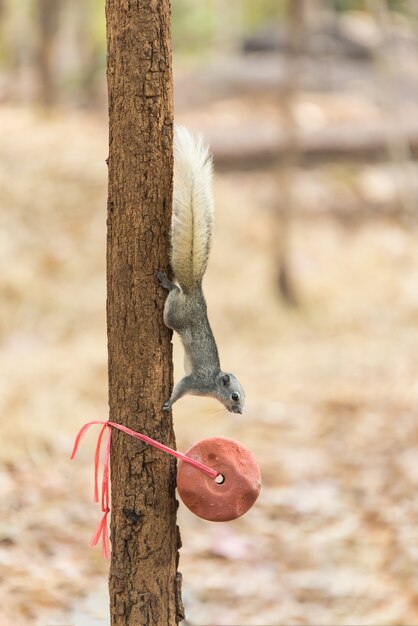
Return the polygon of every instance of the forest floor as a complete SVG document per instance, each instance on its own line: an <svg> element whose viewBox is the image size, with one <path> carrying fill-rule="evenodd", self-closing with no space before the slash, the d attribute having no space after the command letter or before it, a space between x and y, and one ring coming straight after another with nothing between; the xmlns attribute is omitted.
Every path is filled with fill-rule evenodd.
<svg viewBox="0 0 418 626"><path fill-rule="evenodd" d="M195 441L213 434L236 438L251 448L261 464L263 485L259 501L242 519L214 525L195 517L180 504L179 519L183 543L180 566L184 579L184 600L189 622L195 626L277 626L281 624L409 624L418 623L418 454L418 261L417 228L413 222L378 219L346 223L331 214L292 217L288 225L288 260L299 300L297 309L282 304L275 287L278 226L272 206L279 191L274 177L266 172L232 172L216 176L217 234L205 284L210 316L225 369L234 371L246 388L247 406L244 417L225 414L213 401L185 397L174 410L178 449L185 450ZM107 601L105 591L108 563L87 543L100 515L92 501L94 433L85 439L75 462L68 461L74 435L84 422L107 418L107 384L105 302L106 170L107 142L106 119L93 115L57 112L47 117L28 109L0 108L1 277L0 282L1 384L0 521L0 565L0 625L106 625ZM352 191L381 197L394 192L388 165L345 169L341 166L295 172L294 191L302 203L344 205ZM182 354L176 341L176 379L181 375Z"/></svg>

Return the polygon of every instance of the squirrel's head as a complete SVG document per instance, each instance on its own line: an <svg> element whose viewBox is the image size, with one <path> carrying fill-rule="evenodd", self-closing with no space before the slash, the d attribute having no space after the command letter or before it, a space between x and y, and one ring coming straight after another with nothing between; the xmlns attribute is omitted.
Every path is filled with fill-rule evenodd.
<svg viewBox="0 0 418 626"><path fill-rule="evenodd" d="M242 414L245 400L245 394L241 385L232 373L219 372L219 386L218 384L219 393L218 398L223 405L231 412L235 413Z"/></svg>

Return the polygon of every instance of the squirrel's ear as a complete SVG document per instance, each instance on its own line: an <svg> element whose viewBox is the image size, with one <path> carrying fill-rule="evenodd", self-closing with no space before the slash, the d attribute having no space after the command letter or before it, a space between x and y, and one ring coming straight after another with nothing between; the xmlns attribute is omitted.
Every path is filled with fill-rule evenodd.
<svg viewBox="0 0 418 626"><path fill-rule="evenodd" d="M226 387L230 382L230 375L228 374L223 374L221 377L222 384L223 383Z"/></svg>

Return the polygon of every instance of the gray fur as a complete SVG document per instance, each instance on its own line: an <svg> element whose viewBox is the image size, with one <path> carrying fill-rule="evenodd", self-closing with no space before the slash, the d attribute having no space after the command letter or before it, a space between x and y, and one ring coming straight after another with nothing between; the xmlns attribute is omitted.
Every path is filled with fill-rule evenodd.
<svg viewBox="0 0 418 626"><path fill-rule="evenodd" d="M244 390L233 374L223 372L220 368L220 363L217 347L207 315L206 301L200 285L193 291L187 294L183 293L179 287L167 279L164 273L158 272L157 276L162 287L169 290L164 309L164 319L165 325L178 333L181 339L185 352L185 359L188 365L186 371L187 375L176 384L170 398L163 406L164 410L168 410L172 407L173 403L186 394L216 397L229 411L242 414L245 398ZM238 394L239 400L231 399L234 393Z"/></svg>

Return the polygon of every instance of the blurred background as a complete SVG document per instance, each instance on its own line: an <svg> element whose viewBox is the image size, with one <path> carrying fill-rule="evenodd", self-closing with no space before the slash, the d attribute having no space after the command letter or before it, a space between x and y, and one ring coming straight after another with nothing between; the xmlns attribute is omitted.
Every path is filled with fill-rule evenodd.
<svg viewBox="0 0 418 626"><path fill-rule="evenodd" d="M210 316L225 369L235 372L247 390L245 416L226 415L212 400L186 397L174 412L178 449L186 450L195 440L216 435L237 438L252 449L262 466L263 490L253 510L237 521L216 525L196 518L180 504L179 519L183 542L181 565L188 622L195 626L273 626L295 624L418 624L418 454L418 248L417 244L418 64L418 1L372 0L172 0L176 121L205 134L215 155L216 237L205 284ZM76 462L68 462L73 439L82 422L107 418L107 382L105 304L105 259L107 134L104 7L100 0L0 0L0 242L1 421L0 484L0 625L44 625L107 626L107 562L87 543L101 515L92 502L94 432L83 443ZM182 353L175 341L176 378L182 375Z"/></svg>

